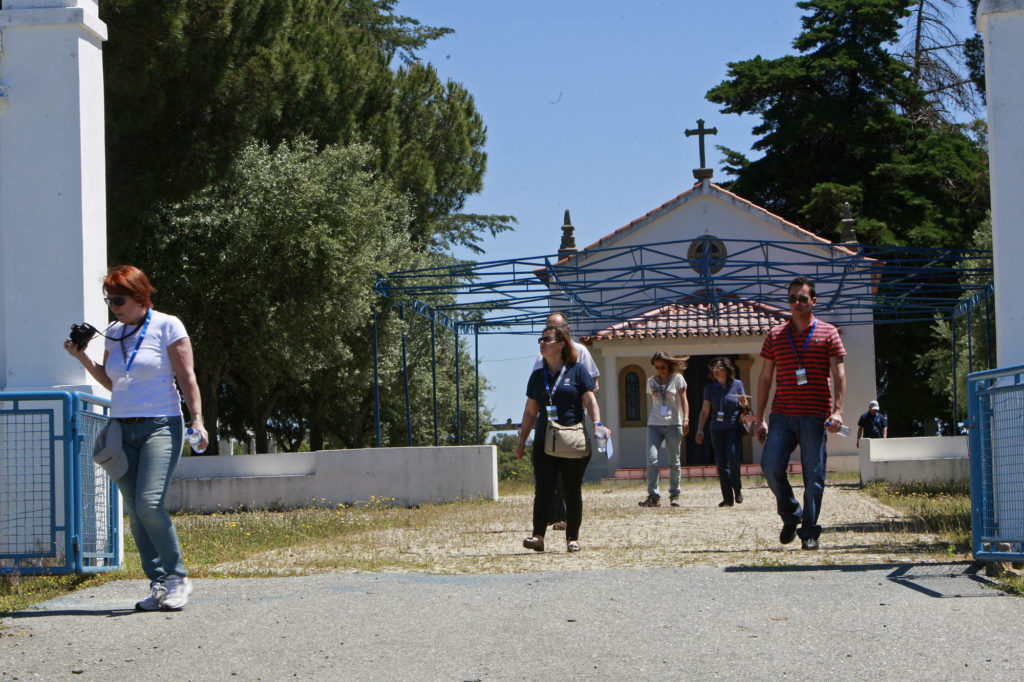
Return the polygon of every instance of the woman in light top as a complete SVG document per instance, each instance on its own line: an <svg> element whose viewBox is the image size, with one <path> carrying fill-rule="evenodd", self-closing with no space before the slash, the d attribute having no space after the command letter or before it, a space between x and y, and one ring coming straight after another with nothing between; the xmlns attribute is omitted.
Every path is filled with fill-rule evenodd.
<svg viewBox="0 0 1024 682"><path fill-rule="evenodd" d="M110 418L120 421L124 451L129 463L128 473L116 482L122 494L143 570L150 582L150 594L135 604L138 611L177 610L185 606L192 591L173 524L165 505L167 490L182 451L184 429L181 406L182 394L192 416L191 427L200 435L199 450L205 449L209 438L203 423L201 399L194 372L192 347L183 324L178 318L155 310L150 299L153 288L144 272L132 265L114 266L103 281L105 299L117 321L107 328L103 364L98 364L68 339L63 345L111 395Z"/></svg>
<svg viewBox="0 0 1024 682"><path fill-rule="evenodd" d="M711 442L716 461L723 498L718 507L732 507L734 503L742 503L740 467L741 467L740 434L741 400L745 398L744 387L741 381L735 377L736 372L732 362L728 357L720 356L714 358L709 365L709 372L713 380L704 386L704 398L695 439L699 445L703 442L705 425L709 423Z"/></svg>
<svg viewBox="0 0 1024 682"><path fill-rule="evenodd" d="M656 373L648 380L646 389L648 402L647 443L647 472L648 496L638 504L643 507L659 507L660 503L658 453L663 442L668 450L670 471L670 502L673 507L679 506L681 470L681 448L683 437L689 432L688 403L686 392L687 384L681 373L685 368L688 357L673 357L659 350L652 358L651 363Z"/></svg>

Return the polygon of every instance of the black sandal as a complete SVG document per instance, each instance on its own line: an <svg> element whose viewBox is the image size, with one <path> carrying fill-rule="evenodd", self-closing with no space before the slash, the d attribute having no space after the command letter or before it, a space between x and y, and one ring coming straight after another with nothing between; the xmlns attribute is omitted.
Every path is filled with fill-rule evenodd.
<svg viewBox="0 0 1024 682"><path fill-rule="evenodd" d="M544 552L544 537L532 536L523 540L523 546L528 549L531 549L538 552Z"/></svg>

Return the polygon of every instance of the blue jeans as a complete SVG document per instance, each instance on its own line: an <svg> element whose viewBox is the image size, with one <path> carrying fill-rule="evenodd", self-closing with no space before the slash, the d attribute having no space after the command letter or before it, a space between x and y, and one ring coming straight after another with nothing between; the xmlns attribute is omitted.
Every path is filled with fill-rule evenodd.
<svg viewBox="0 0 1024 682"><path fill-rule="evenodd" d="M681 465L681 446L683 435L681 425L647 425L647 471L648 493L651 497L660 498L659 489L659 477L658 456L660 445L664 442L668 451L670 472L670 497L677 497L680 493Z"/></svg>
<svg viewBox="0 0 1024 682"><path fill-rule="evenodd" d="M163 582L169 574L187 576L178 540L170 515L165 506L165 499L172 476L181 455L183 439L183 420L181 416L148 418L137 424L122 424L123 447L129 462L128 473L117 482L130 520L130 527L139 553L143 571L151 582Z"/></svg>
<svg viewBox="0 0 1024 682"><path fill-rule="evenodd" d="M803 539L820 537L821 527L817 525L823 494L826 472L826 433L824 416L790 417L771 413L767 438L762 454L761 466L769 487L775 495L777 503L777 512L785 524L802 524L797 534ZM790 455L798 444L800 445L804 488L804 500L802 509L787 478L786 471Z"/></svg>
<svg viewBox="0 0 1024 682"><path fill-rule="evenodd" d="M741 491L741 461L740 436L735 426L729 428L717 430L713 428L709 429L710 437L715 457L723 499L726 503L733 504L735 495Z"/></svg>

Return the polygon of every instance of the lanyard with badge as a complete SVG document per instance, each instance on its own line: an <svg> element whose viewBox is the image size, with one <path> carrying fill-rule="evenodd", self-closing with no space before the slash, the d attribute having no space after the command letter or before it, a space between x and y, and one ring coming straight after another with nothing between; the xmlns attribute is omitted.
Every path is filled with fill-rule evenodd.
<svg viewBox="0 0 1024 682"><path fill-rule="evenodd" d="M546 416L548 420L557 422L557 407L553 404L554 393L557 389L567 368L567 364L563 364L562 368L552 387L548 385L549 372L545 363L544 370L544 375L545 387L548 397L548 404L546 407Z"/></svg>
<svg viewBox="0 0 1024 682"><path fill-rule="evenodd" d="M730 389L733 384L731 383L727 386L723 386L718 390L721 390L719 408L716 415L716 422L725 422L725 403Z"/></svg>
<svg viewBox="0 0 1024 682"><path fill-rule="evenodd" d="M115 384L115 388L119 390L124 390L128 389L132 382L130 371L146 333L151 320L152 308L147 311L146 318L141 328L134 348L129 358L123 342L124 336L119 341L122 352L122 357L125 369L125 375L118 378Z"/></svg>
<svg viewBox="0 0 1024 682"><path fill-rule="evenodd" d="M660 392L661 398L661 405L659 409L659 416L664 417L669 417L670 407L666 399L669 384L669 380L664 384L659 383L657 376L651 378L653 379L655 388Z"/></svg>
<svg viewBox="0 0 1024 682"><path fill-rule="evenodd" d="M799 387L808 383L806 368L802 368L803 358L812 337L815 331L818 319L815 319L810 328L805 341L802 351L798 353L795 346L792 333L792 326L787 327L787 333L792 350L798 361L798 368L795 372L796 378L796 383Z"/></svg>

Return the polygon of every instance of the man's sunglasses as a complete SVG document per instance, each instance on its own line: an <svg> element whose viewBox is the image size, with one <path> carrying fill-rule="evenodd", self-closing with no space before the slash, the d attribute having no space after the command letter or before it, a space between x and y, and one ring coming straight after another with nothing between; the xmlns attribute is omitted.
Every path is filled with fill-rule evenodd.
<svg viewBox="0 0 1024 682"><path fill-rule="evenodd" d="M104 300L108 307L112 307L116 306L118 307L123 306L126 302L128 298L127 296L123 296L117 295L118 296L104 297Z"/></svg>
<svg viewBox="0 0 1024 682"><path fill-rule="evenodd" d="M788 302L791 304L798 302L801 303L807 303L811 300L808 296L804 295L788 295Z"/></svg>

